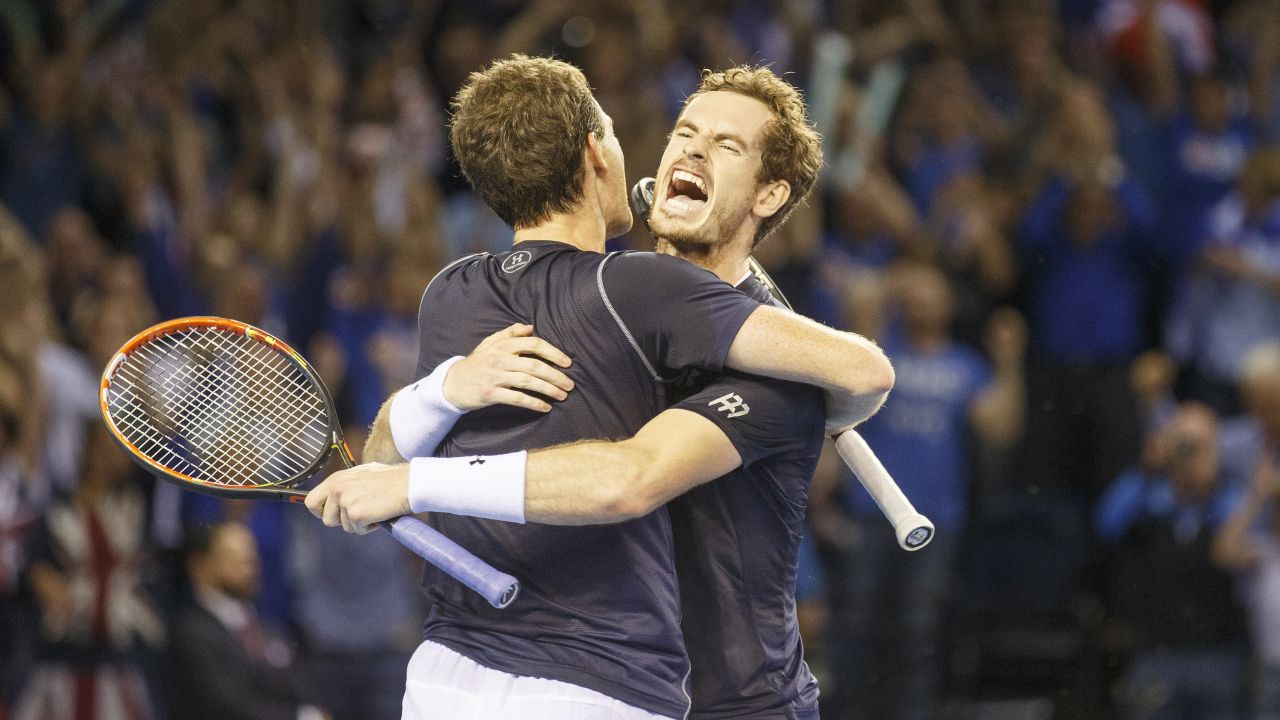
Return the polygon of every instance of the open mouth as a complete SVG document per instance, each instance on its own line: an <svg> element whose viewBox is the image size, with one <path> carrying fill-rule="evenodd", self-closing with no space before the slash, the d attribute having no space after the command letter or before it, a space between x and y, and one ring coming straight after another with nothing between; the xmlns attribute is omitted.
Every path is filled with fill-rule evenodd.
<svg viewBox="0 0 1280 720"><path fill-rule="evenodd" d="M684 170L674 170L667 188L666 206L668 210L680 214L692 214L701 209L709 199L706 182L700 177Z"/></svg>

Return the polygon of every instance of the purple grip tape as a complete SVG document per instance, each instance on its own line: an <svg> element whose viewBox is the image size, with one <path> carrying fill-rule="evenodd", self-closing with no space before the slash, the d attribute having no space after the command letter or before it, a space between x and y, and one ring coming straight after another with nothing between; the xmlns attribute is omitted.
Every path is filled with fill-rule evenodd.
<svg viewBox="0 0 1280 720"><path fill-rule="evenodd" d="M518 580L509 574L500 572L447 537L416 518L404 516L383 525L400 543L457 580L481 595L495 608L506 608L517 597L520 586Z"/></svg>

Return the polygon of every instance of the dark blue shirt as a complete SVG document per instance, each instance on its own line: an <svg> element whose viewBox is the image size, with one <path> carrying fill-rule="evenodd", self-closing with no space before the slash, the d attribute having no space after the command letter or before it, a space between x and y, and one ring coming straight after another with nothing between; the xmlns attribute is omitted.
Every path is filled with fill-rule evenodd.
<svg viewBox="0 0 1280 720"><path fill-rule="evenodd" d="M798 559L810 484L822 446L826 407L820 390L811 386L725 371L673 407L697 413L717 425L739 452L743 465L727 475L692 490L668 504L674 534L683 613L684 638L693 669L691 677L692 719L747 718L761 720L817 720L817 683L803 659L795 605ZM738 287L760 302L773 302L764 286L753 277Z"/></svg>
<svg viewBox="0 0 1280 720"><path fill-rule="evenodd" d="M675 258L647 253L590 254L558 242L526 241L507 253L470 256L449 266L426 288L420 313L421 351L417 374L421 378L447 358L468 353L487 336L516 322L533 324L537 335L572 356L575 390L547 414L507 406L493 406L462 416L436 453L452 457L542 448L584 439L618 440L632 436L664 407L663 381L690 367L717 373L740 326L760 305L706 271ZM514 604L500 611L429 564L424 571L424 590L431 604L424 635L488 667L513 674L549 678L591 689L651 712L679 719L688 711L688 661L680 631L680 610L669 517L665 508L620 524L579 527L514 524L443 514L433 515L434 526L485 560L521 579L523 592Z"/></svg>
<svg viewBox="0 0 1280 720"><path fill-rule="evenodd" d="M1209 219L1215 207L1234 187L1255 142L1253 130L1247 118L1238 118L1220 132L1210 133L1198 128L1187 115L1176 118L1170 127L1172 172L1168 180L1170 193L1161 202L1161 241L1168 246L1168 252L1178 268L1187 263L1209 234Z"/></svg>
<svg viewBox="0 0 1280 720"><path fill-rule="evenodd" d="M930 518L940 529L959 530L965 518L969 467L966 450L969 424L969 410L977 396L990 385L992 378L986 362L976 351L957 345L951 345L936 352L922 352L899 338L891 336L884 342L884 350L895 366L895 387L884 408L858 429L906 495L913 499L918 510ZM868 516L881 514L870 495L859 489L848 495L855 514Z"/></svg>
<svg viewBox="0 0 1280 720"><path fill-rule="evenodd" d="M1124 179L1111 191L1121 217L1089 248L1074 246L1066 229L1067 211L1072 191L1062 179L1050 179L1026 213L1018 242L1031 293L1031 347L1038 355L1060 362L1109 362L1130 360L1142 346L1142 319L1152 245L1151 235L1155 214L1146 193L1131 180Z"/></svg>

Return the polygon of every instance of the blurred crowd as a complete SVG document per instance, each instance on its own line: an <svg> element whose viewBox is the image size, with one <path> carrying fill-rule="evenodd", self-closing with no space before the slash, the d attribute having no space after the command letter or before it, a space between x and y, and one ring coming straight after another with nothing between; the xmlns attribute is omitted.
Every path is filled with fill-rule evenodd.
<svg viewBox="0 0 1280 720"><path fill-rule="evenodd" d="M12 0L0 4L0 718L397 718L405 662L419 635L418 563L386 536L347 537L282 504L225 502L160 485L134 467L103 429L96 398L99 371L125 339L158 319L213 313L256 324L288 340L312 360L334 392L354 447L386 394L413 379L418 297L432 274L452 257L507 247L511 233L467 187L447 148L447 103L469 72L512 52L551 53L580 65L615 123L633 182L655 171L667 132L702 68L767 63L804 91L827 158L818 193L758 254L800 312L877 339L896 364L897 389L863 434L939 534L926 550L906 554L855 479L829 453L815 478L799 591L809 661L822 683L824 718L1280 718L1280 52L1280 0L209 0ZM651 242L640 227L610 247L644 249Z"/></svg>

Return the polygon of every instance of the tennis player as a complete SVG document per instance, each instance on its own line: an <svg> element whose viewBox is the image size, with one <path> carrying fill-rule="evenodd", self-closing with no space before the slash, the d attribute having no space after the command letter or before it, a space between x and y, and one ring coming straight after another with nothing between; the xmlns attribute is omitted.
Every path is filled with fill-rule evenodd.
<svg viewBox="0 0 1280 720"><path fill-rule="evenodd" d="M711 379L649 422L634 439L533 452L526 461L525 520L550 523L616 522L649 514L667 500L672 523L686 647L691 661L692 718L817 718L817 684L802 658L794 598L799 543L810 482L821 448L824 418L821 393L814 387L727 371ZM799 92L765 68L736 68L706 75L678 121L661 164L652 225L663 237L661 250L703 266L762 304L776 302L747 268L751 251L782 219L767 223L749 209L761 178L785 178L798 198L808 194L821 163L820 141L807 122ZM411 476L406 467L376 471L399 474L410 504L436 510L434 482L441 476L436 459L415 460ZM711 211L690 216L684 209L707 191L688 185L687 172L720 201ZM411 447L416 429L391 427L409 456L426 458L435 447ZM686 493L731 468L726 476ZM710 422L689 422L689 412ZM699 432L685 433L687 423Z"/></svg>
<svg viewBox="0 0 1280 720"><path fill-rule="evenodd" d="M857 424L878 407L892 383L892 368L873 344L760 304L692 264L650 253L601 255L604 238L629 226L620 148L578 70L555 61L517 57L474 76L456 100L452 139L464 172L497 213L516 228L516 248L504 254L465 258L445 269L428 287L422 305L420 375L460 354L497 328L519 321L532 323L542 338L573 355L574 392L550 416L499 405L462 416L442 443L440 476L462 477L455 496L470 507L453 507L436 491L437 527L521 578L525 586L517 604L498 612L427 568L426 590L433 603L423 643L410 664L405 703L407 717L685 717L690 705L669 519L665 512L645 512L630 492L607 496L603 505L624 503L605 517L588 517L572 503L595 501L579 481L561 495L565 506L534 510L531 519L570 522L635 518L618 524L580 528L526 524L526 489L566 475L552 465L528 466L521 447L544 447L589 438L628 438L667 404L665 380L691 368L714 372L730 367L818 383L837 393L831 406L838 424ZM409 510L403 478L391 489L377 466L333 478L311 492L308 505L329 524L357 530L386 503L398 514ZM693 180L678 179L686 221L695 226L729 217L714 187L732 182L732 166L708 156L686 159ZM669 415L664 435L721 442L712 464L703 455L683 456L685 466L708 466L706 481L743 463L742 455L708 415L687 410ZM434 425L439 408L422 401L438 374L399 394L390 409L393 425L414 428ZM788 180L761 182L744 205L756 224L795 206ZM594 467L603 479L614 472L641 483L643 462ZM605 458L590 442L582 455L560 456L576 472ZM727 398L725 415L750 416L746 402ZM698 142L727 146L736 142L698 130ZM742 156L761 151L744 136L735 139ZM659 192L667 192L677 176L667 173ZM731 228L715 226L719 237L737 236ZM395 435L408 453L416 440ZM509 522L478 520L461 514L481 515ZM567 153L575 163L553 163Z"/></svg>

